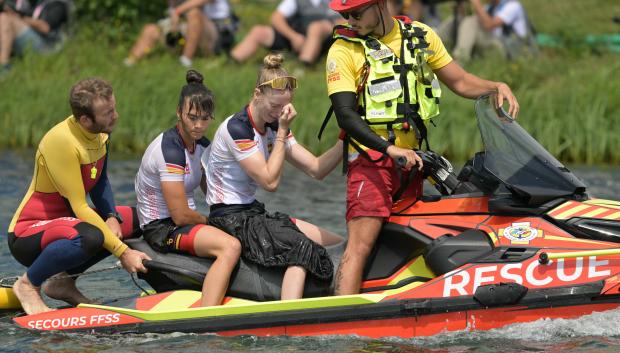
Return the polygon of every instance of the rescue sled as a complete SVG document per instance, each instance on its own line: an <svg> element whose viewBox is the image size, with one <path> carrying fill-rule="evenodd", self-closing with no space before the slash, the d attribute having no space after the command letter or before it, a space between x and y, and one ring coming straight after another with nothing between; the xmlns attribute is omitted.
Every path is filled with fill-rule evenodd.
<svg viewBox="0 0 620 353"><path fill-rule="evenodd" d="M282 272L258 267L242 261L233 274L225 302L222 306L199 308L201 283L211 262L207 259L171 254L155 253L142 239L128 241L131 247L148 253L153 259L146 264L150 272L140 275L159 293L129 300L121 300L104 305L87 305L35 315L15 317L15 324L28 329L124 333L159 332L208 332L223 335L280 335L303 336L352 334L373 337L395 336L405 338L458 330L484 330L545 318L573 318L599 311L611 310L620 307L620 202L589 198L583 182L554 158L501 109L494 108L495 96L487 95L476 101L476 116L485 151L478 153L455 175L449 162L433 152L419 152L425 164L423 173L434 185L435 193L427 193L419 199L404 199L397 202L367 263L361 295L331 296L333 284L307 280L304 300L278 301ZM336 266L345 244L327 249Z"/></svg>

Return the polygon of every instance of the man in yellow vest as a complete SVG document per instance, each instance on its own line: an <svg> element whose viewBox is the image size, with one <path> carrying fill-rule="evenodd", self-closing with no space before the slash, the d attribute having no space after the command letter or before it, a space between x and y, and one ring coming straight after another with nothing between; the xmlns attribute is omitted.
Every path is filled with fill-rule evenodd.
<svg viewBox="0 0 620 353"><path fill-rule="evenodd" d="M399 167L393 162L398 159L405 161L404 169L409 171L413 168L421 169L422 161L413 149L422 146L426 139L426 122L439 114L438 104L441 91L438 79L454 92L463 97L473 99L490 91L497 91L498 105L507 99L510 115L517 116L519 105L510 88L504 83L485 80L465 71L451 58L437 34L429 27L419 22L412 22L406 18L392 18L385 0L331 0L330 7L348 20L348 25L335 28L334 35L336 40L329 51L326 64L327 90L339 125L346 134L349 145L348 162L346 221L349 239L337 273L335 293L339 295L359 293L365 262L377 238L384 221L390 214L393 196L400 187ZM422 179L418 177L406 192L410 194L421 194Z"/></svg>

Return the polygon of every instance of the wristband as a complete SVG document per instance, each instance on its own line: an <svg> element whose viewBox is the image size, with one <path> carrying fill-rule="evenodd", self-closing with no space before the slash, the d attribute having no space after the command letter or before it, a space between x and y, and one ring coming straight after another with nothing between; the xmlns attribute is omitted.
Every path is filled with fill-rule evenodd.
<svg viewBox="0 0 620 353"><path fill-rule="evenodd" d="M123 220L121 216L118 212L110 212L112 213L108 213L106 217L106 220L110 218L116 218L120 225L121 224L123 223Z"/></svg>

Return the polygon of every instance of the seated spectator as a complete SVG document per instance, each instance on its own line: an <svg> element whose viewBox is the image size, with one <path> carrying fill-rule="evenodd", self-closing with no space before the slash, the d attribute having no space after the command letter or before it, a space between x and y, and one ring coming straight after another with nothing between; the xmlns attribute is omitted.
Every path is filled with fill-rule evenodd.
<svg viewBox="0 0 620 353"><path fill-rule="evenodd" d="M435 1L431 0L392 0L393 11L390 13L396 13L405 15L412 19L412 20L422 22L428 25L434 29L439 26L439 17Z"/></svg>
<svg viewBox="0 0 620 353"><path fill-rule="evenodd" d="M205 20L205 55L225 53L228 55L235 42L235 34L238 28L238 19L234 13L231 6L227 0L212 0L205 5L204 10L206 16Z"/></svg>
<svg viewBox="0 0 620 353"><path fill-rule="evenodd" d="M10 69L10 58L12 54L23 55L25 51L29 49L37 53L48 53L57 50L64 41L64 31L68 22L72 5L71 0L39 0L31 2L26 0L20 1L0 1L3 10L0 14L0 76L7 73Z"/></svg>
<svg viewBox="0 0 620 353"><path fill-rule="evenodd" d="M151 23L144 26L140 35L124 62L125 66L131 66L144 57L154 48L157 43L164 43L170 47L183 46L182 53L178 61L185 67L191 67L194 56L200 47L207 55L217 51L220 47L224 49L232 47L231 38L234 38L235 23L232 19L232 14L228 0L169 0L169 16L155 23ZM219 38L228 42L218 42ZM181 21L181 16L185 17L185 21Z"/></svg>
<svg viewBox="0 0 620 353"><path fill-rule="evenodd" d="M318 59L322 52L326 52L331 42L331 36L334 24L342 22L339 15L328 8L328 1L322 0L282 0L270 18L271 25L258 25L253 27L248 34L231 52L231 57L238 62L244 62L254 55L260 47L266 48L271 51L292 50L298 55L299 60L306 64L311 65Z"/></svg>
<svg viewBox="0 0 620 353"><path fill-rule="evenodd" d="M462 61L470 61L474 48L483 51L493 49L497 50L509 59L515 59L522 51L532 37L532 33L524 7L518 0L488 0L488 6L483 6L480 0L469 0L474 14L463 18L458 25L454 47L453 54L456 59ZM454 24L454 17L442 24L438 32L444 41L450 41L452 30Z"/></svg>

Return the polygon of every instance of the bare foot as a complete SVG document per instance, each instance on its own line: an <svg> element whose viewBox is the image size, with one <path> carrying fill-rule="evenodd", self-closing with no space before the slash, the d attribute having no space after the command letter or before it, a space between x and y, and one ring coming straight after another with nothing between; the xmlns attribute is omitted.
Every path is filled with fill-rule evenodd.
<svg viewBox="0 0 620 353"><path fill-rule="evenodd" d="M94 301L86 297L77 289L74 278L66 277L63 276L68 276L67 272L63 272L47 280L42 287L45 294L50 298L63 301L73 306L76 306L81 303L85 303L87 304L94 303ZM64 277L59 279L55 277Z"/></svg>
<svg viewBox="0 0 620 353"><path fill-rule="evenodd" d="M24 310L28 315L37 314L54 310L45 305L40 293L40 288L33 285L28 279L26 273L13 284L13 292L19 300Z"/></svg>

